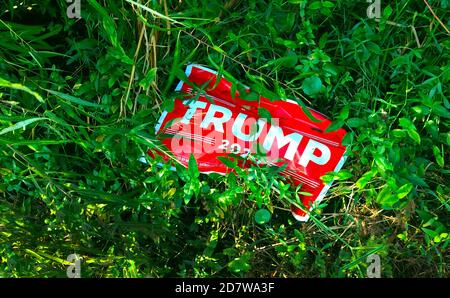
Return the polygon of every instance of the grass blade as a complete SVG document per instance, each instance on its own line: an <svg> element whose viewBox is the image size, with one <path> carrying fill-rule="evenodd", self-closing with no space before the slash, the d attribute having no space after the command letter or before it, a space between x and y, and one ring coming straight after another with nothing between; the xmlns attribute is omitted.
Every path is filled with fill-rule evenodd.
<svg viewBox="0 0 450 298"><path fill-rule="evenodd" d="M24 130L26 126L37 121L48 120L48 118L39 117L37 118L31 118L17 123L0 131L0 135L6 134L6 133L14 131L23 128Z"/></svg>

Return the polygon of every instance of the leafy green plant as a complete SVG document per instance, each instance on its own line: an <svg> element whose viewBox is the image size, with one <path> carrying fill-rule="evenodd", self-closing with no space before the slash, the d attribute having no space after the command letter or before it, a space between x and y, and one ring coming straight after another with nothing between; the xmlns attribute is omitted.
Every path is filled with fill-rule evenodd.
<svg viewBox="0 0 450 298"><path fill-rule="evenodd" d="M76 253L82 257L82 277L208 277L212 276L285 277L366 277L367 256L376 252L381 257L382 277L448 277L449 148L450 144L448 87L450 74L448 34L434 15L444 21L449 18L446 1L428 1L436 15L423 2L404 0L383 4L380 20L366 18L366 2L345 1L291 0L210 1L202 0L170 1L133 1L91 0L82 2L81 19L68 19L66 1L8 1L0 10L0 277L65 277L68 255ZM200 174L195 160L191 158L187 170L173 160L166 162L148 155L147 150L170 153L155 138L153 128L162 110L173 108L174 86L178 80L185 80L184 69L188 62L195 62L215 69L234 83L233 88L252 87L246 100L258 100L260 93L268 98L291 99L329 115L334 121L327 131L346 128L347 161L342 171L322 176L324 182L335 180L326 200L317 205L307 223L299 223L292 218L288 205L297 203L301 187L296 189L273 167L253 167L244 171L228 159L222 159L236 171L226 175Z"/></svg>

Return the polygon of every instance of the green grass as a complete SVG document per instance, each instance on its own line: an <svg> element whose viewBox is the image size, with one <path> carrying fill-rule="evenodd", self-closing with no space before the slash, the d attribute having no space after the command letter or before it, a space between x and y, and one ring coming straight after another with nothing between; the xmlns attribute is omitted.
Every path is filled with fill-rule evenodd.
<svg viewBox="0 0 450 298"><path fill-rule="evenodd" d="M0 7L0 277L66 277L67 257L74 252L82 257L81 274L86 277L230 277L366 277L367 255L377 253L381 258L381 274L385 277L449 277L449 133L450 36L444 27L450 28L449 1L428 0L435 16L423 1L400 0L395 2L382 1L382 14L379 20L367 19L367 1L274 0L135 1L89 0L81 2L82 19L67 19L65 0L20 1L8 0ZM173 90L188 62L203 64L258 90L271 90L281 98L294 98L336 120L335 128L343 127L349 132L345 142L349 148L347 163L339 174L327 174L324 179L336 179L325 200L315 210L307 223L295 222L289 211L289 203L297 201L296 190L271 168L255 168L226 176L197 174L194 162L189 169L170 170L170 165L156 166L161 160L148 158L148 166L137 161L149 148L157 150L160 146L153 133L153 128L162 110L170 107L174 97ZM264 213L261 209L267 209L272 215L266 224L257 219Z"/></svg>

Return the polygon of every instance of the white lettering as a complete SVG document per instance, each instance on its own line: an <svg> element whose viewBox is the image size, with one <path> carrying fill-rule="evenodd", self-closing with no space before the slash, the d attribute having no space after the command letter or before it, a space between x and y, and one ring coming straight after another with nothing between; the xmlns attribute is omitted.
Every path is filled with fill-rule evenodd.
<svg viewBox="0 0 450 298"><path fill-rule="evenodd" d="M263 146L265 150L269 151L274 143L275 139L277 140L278 148L281 148L288 144L289 144L288 150L286 152L284 157L289 160L292 161L298 148L300 142L303 136L297 133L292 133L286 136L284 136L282 129L278 126L272 125L264 141Z"/></svg>
<svg viewBox="0 0 450 298"><path fill-rule="evenodd" d="M211 123L213 124L216 131L224 133L223 127L223 123L224 123L231 119L232 113L229 109L219 106L212 104L211 104L200 126L202 128L207 128ZM214 115L218 112L222 113L222 117L217 117Z"/></svg>
<svg viewBox="0 0 450 298"><path fill-rule="evenodd" d="M183 118L180 122L185 124L189 124L190 121L198 108L203 109L206 107L206 102L198 101L193 101L189 103L189 108Z"/></svg>
<svg viewBox="0 0 450 298"><path fill-rule="evenodd" d="M311 139L308 143L299 161L299 165L306 167L310 161L311 161L319 165L323 165L327 163L330 159L331 155L330 149L325 145L316 141ZM320 152L321 150L321 155L319 156L314 155L314 152L317 148Z"/></svg>
<svg viewBox="0 0 450 298"><path fill-rule="evenodd" d="M257 132L253 134L246 134L242 133L242 128L246 119L247 119L248 115L241 113L237 116L232 128L232 133L238 138L244 141L253 141L257 140L261 133L266 122L264 120L260 119L259 119L255 125L257 125Z"/></svg>

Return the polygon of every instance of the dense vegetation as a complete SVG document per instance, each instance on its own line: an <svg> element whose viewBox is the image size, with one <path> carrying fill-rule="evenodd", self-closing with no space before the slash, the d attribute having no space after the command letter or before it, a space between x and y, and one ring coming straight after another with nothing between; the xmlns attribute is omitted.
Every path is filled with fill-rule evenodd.
<svg viewBox="0 0 450 298"><path fill-rule="evenodd" d="M227 276L266 277L366 277L367 257L376 252L381 258L381 275L385 277L449 277L449 133L450 35L450 5L447 0L417 0L381 1L380 19L367 18L367 1L273 0L179 0L139 0L133 1L81 0L81 19L69 19L65 11L70 4L63 0L8 0L0 5L0 277L66 277L67 256L74 253L82 257L82 277L222 277ZM169 170L171 164L157 165L161 160L147 157L148 165L138 161L149 148L159 148L153 128L162 110L170 107L174 97L173 90L188 62L195 62L223 72L262 91L271 90L281 98L295 98L335 120L334 130L342 126L347 132L348 159L341 172L327 174L323 180L336 180L327 197L315 210L307 224L295 221L289 211L289 202L297 200L297 190L271 168L256 167L236 175L199 174L193 162L188 169ZM255 216L257 210L269 210L271 218Z"/></svg>

